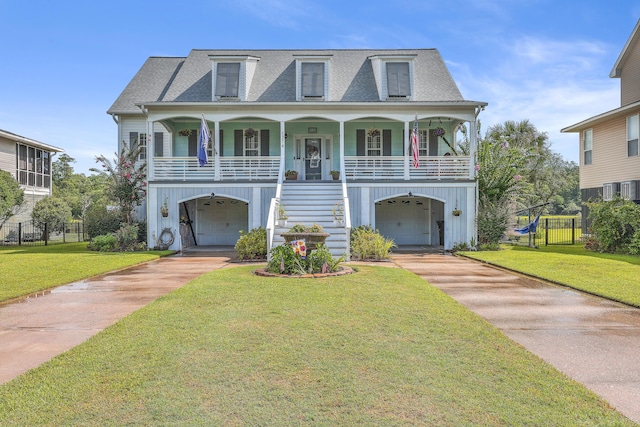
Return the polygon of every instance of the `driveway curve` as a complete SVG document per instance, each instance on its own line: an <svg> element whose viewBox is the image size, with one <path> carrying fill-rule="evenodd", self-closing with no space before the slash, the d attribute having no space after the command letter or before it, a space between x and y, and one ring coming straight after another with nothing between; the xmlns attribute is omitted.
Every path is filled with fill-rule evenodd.
<svg viewBox="0 0 640 427"><path fill-rule="evenodd" d="M417 254L395 254L391 257L395 264L418 275L494 325L509 337L571 378L581 383L605 399L620 412L635 422L640 423L640 309L631 307L564 287L522 276L464 258L447 255Z"/></svg>

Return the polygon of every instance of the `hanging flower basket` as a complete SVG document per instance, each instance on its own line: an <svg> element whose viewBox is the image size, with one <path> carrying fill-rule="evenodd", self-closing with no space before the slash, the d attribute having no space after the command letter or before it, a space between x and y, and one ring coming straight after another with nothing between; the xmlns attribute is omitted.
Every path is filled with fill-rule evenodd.
<svg viewBox="0 0 640 427"><path fill-rule="evenodd" d="M177 133L181 136L185 136L187 137L191 136L192 132L191 129L182 129Z"/></svg>
<svg viewBox="0 0 640 427"><path fill-rule="evenodd" d="M436 136L443 137L446 133L446 131L441 127L437 127L434 132Z"/></svg>
<svg viewBox="0 0 640 427"><path fill-rule="evenodd" d="M452 215L455 216L460 216L462 213L462 211L458 209L454 209L452 212Z"/></svg>
<svg viewBox="0 0 640 427"><path fill-rule="evenodd" d="M256 132L253 128L247 128L244 132L244 136L247 138L252 138L255 136Z"/></svg>
<svg viewBox="0 0 640 427"><path fill-rule="evenodd" d="M380 130L375 128L372 128L367 131L368 136L372 138L374 138L380 136Z"/></svg>

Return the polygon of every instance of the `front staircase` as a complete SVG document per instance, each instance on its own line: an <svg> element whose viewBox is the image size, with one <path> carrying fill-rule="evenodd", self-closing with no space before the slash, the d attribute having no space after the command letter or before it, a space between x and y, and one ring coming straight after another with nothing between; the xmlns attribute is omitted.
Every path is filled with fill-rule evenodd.
<svg viewBox="0 0 640 427"><path fill-rule="evenodd" d="M283 181L280 204L284 209L288 217L286 225L280 223L276 226L273 241L273 247L283 244L284 240L280 234L296 224L301 224L307 226L317 224L323 227L324 231L331 234L325 242L333 257L341 257L348 252L348 237L344 223L337 223L333 210L341 207L343 203L342 188L341 184L332 182Z"/></svg>

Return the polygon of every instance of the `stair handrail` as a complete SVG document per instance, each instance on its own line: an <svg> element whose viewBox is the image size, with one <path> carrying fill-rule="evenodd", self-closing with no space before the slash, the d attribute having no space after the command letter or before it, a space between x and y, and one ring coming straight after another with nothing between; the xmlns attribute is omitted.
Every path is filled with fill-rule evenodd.
<svg viewBox="0 0 640 427"><path fill-rule="evenodd" d="M341 178L342 192L344 212L344 222L346 234L346 261L350 261L350 236L351 224L350 207L348 195L346 177L344 156L342 156L340 161L341 173Z"/></svg>
<svg viewBox="0 0 640 427"><path fill-rule="evenodd" d="M267 237L267 253L268 257L272 247L276 223L278 218L279 206L281 198L285 164L285 153L284 146L281 144L280 161L275 197L271 199L267 221L266 225Z"/></svg>

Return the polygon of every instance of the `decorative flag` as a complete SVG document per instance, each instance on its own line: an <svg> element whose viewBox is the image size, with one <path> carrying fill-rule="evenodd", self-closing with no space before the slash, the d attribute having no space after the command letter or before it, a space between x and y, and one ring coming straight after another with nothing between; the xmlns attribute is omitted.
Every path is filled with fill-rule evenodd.
<svg viewBox="0 0 640 427"><path fill-rule="evenodd" d="M418 124L417 115L416 115L413 128L411 132L411 142L413 154L413 162L414 168L419 168L419 145L418 140L419 136L418 131Z"/></svg>
<svg viewBox="0 0 640 427"><path fill-rule="evenodd" d="M294 249L294 253L300 255L302 259L306 259L306 244L305 239L299 239L301 240L297 240L291 241L291 245Z"/></svg>
<svg viewBox="0 0 640 427"><path fill-rule="evenodd" d="M198 154L197 154L200 166L205 166L208 162L207 151L210 139L209 134L209 130L205 119L203 115L202 119L199 136L199 143Z"/></svg>

